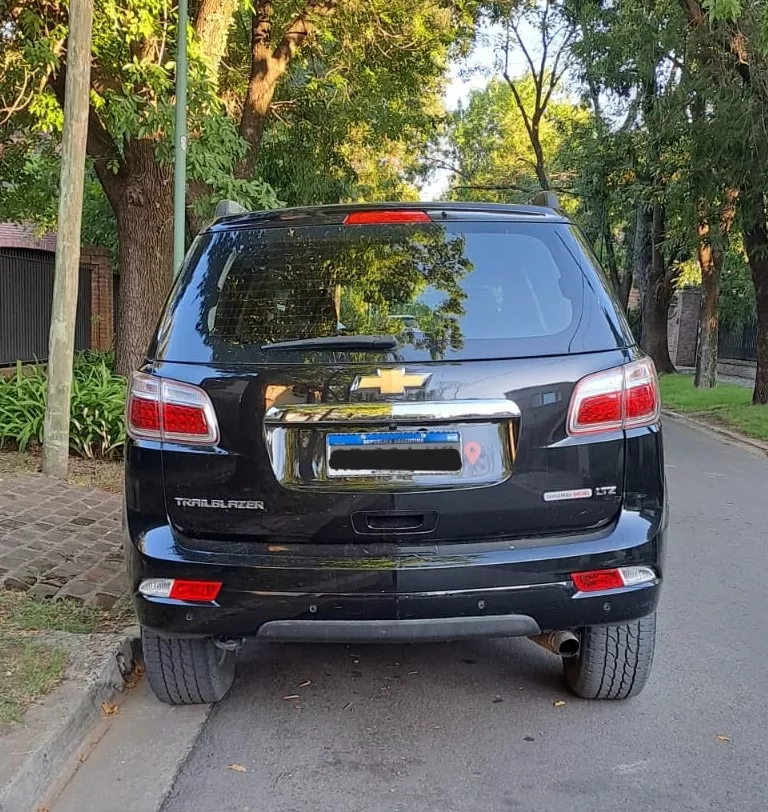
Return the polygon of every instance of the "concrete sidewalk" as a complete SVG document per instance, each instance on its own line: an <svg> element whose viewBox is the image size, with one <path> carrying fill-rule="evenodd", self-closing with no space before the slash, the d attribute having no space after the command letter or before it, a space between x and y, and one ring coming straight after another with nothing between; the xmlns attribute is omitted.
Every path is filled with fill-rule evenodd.
<svg viewBox="0 0 768 812"><path fill-rule="evenodd" d="M101 608L110 608L127 590L122 551L121 497L96 489L84 489L42 476L25 474L0 478L0 588L28 590L37 597L52 598L68 597Z"/></svg>

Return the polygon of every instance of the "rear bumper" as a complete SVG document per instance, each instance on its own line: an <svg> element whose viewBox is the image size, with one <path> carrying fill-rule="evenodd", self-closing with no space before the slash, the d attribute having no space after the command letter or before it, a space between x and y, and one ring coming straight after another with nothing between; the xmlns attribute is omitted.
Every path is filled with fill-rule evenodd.
<svg viewBox="0 0 768 812"><path fill-rule="evenodd" d="M166 525L128 534L125 550L140 623L164 635L235 637L256 635L271 639L296 640L431 640L473 636L524 636L550 630L629 621L649 614L656 609L663 577L665 521L654 524L639 513L624 510L614 524L598 531L574 536L410 546L386 544L298 544L270 546L255 542L233 543L184 539ZM193 604L138 595L138 583L149 576L223 581L223 587L216 604ZM587 594L577 592L570 577L572 572L641 564L653 566L658 580L636 587Z"/></svg>

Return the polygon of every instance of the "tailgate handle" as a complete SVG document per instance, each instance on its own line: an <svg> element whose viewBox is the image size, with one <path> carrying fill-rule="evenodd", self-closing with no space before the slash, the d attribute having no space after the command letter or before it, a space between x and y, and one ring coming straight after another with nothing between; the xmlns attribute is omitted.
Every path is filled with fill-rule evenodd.
<svg viewBox="0 0 768 812"><path fill-rule="evenodd" d="M352 524L355 531L360 534L424 533L432 532L437 524L438 515L436 511L418 512L386 511L388 512L362 513L356 513L352 515Z"/></svg>

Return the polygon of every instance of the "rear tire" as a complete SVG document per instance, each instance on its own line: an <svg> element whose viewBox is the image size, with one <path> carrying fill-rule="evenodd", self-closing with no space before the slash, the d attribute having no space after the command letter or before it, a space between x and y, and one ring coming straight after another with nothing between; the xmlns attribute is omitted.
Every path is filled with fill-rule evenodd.
<svg viewBox="0 0 768 812"><path fill-rule="evenodd" d="M640 694L650 674L655 649L656 619L655 613L636 621L620 625L586 627L580 631L581 647L578 657L563 660L566 682L573 693L580 697L590 699L624 699Z"/></svg>
<svg viewBox="0 0 768 812"><path fill-rule="evenodd" d="M210 638L166 638L142 627L142 644L147 677L154 694L160 701L172 705L206 704L220 701L226 694L234 681L236 651L219 649Z"/></svg>

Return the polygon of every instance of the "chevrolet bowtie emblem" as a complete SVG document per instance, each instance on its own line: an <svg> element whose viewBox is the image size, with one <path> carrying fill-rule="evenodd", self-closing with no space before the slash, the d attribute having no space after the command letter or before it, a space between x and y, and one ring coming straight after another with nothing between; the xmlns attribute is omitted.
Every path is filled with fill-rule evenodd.
<svg viewBox="0 0 768 812"><path fill-rule="evenodd" d="M423 386L431 376L430 374L407 374L404 368L397 369L390 368L386 369L377 369L376 374L356 378L352 386L352 390L373 389L378 389L381 394L403 394L407 388L417 388Z"/></svg>

